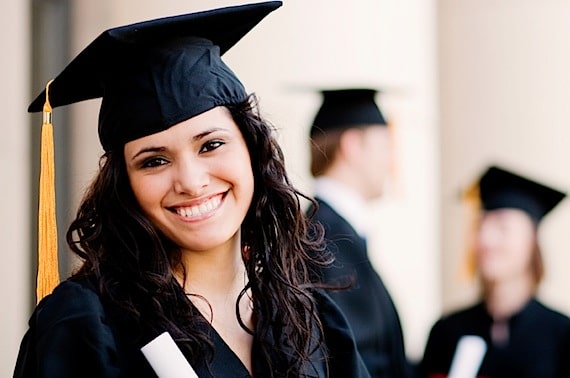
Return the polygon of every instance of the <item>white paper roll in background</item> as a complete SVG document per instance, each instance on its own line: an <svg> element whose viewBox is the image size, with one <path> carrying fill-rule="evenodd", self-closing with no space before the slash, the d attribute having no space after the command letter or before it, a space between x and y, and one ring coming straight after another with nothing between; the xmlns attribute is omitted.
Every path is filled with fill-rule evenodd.
<svg viewBox="0 0 570 378"><path fill-rule="evenodd" d="M168 332L164 332L156 338L141 348L142 352L159 378L199 378Z"/></svg>
<svg viewBox="0 0 570 378"><path fill-rule="evenodd" d="M460 338L457 345L455 353L453 357L449 373L448 378L475 378L481 365L487 349L487 346L483 338L473 335L468 335Z"/></svg>

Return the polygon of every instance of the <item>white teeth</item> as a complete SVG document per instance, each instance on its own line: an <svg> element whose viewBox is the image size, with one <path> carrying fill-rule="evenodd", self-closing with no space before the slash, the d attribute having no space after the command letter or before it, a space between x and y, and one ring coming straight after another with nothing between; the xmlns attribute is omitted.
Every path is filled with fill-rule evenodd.
<svg viewBox="0 0 570 378"><path fill-rule="evenodd" d="M203 215L215 209L219 206L221 202L221 197L217 196L206 202L196 206L181 208L176 209L177 214L181 216L186 218L198 216Z"/></svg>

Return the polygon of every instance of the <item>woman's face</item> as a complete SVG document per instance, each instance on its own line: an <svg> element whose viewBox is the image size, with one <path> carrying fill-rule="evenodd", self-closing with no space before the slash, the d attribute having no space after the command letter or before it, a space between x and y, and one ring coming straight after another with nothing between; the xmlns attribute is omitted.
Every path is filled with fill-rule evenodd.
<svg viewBox="0 0 570 378"><path fill-rule="evenodd" d="M485 213L482 217L476 240L476 254L479 272L484 282L499 282L526 275L531 275L531 260L535 243L536 232L534 223L524 211L516 209L499 209Z"/></svg>
<svg viewBox="0 0 570 378"><path fill-rule="evenodd" d="M129 179L135 196L143 211L153 224L184 251L202 252L233 245L239 238L239 229L253 198L254 182L249 152L243 137L229 111L224 107L217 107L178 124L164 131L129 142L124 146L124 155Z"/></svg>

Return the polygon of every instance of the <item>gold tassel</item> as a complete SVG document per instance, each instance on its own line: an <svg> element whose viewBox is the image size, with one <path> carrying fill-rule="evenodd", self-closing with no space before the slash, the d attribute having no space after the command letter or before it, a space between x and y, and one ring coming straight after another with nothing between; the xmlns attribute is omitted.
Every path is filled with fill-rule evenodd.
<svg viewBox="0 0 570 378"><path fill-rule="evenodd" d="M467 221L467 226L465 242L466 250L464 260L460 274L464 278L471 279L475 278L477 271L477 267L475 247L477 234L479 225L479 220L481 208L480 192L479 187L479 181L465 191L463 195L463 205L465 209Z"/></svg>
<svg viewBox="0 0 570 378"><path fill-rule="evenodd" d="M38 263L37 284L36 293L38 302L44 297L52 292L59 282L57 234L55 199L55 173L54 150L54 141L52 119L52 109L49 100L49 86L53 80L46 85L46 100L43 109L43 121L41 135L41 149L39 195L38 224Z"/></svg>

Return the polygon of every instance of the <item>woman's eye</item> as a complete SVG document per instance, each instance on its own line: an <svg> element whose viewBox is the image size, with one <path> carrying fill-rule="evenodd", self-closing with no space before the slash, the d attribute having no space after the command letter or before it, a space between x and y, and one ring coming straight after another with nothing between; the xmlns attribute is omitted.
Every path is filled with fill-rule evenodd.
<svg viewBox="0 0 570 378"><path fill-rule="evenodd" d="M200 152L207 152L212 151L224 144L222 141L216 140L211 140L213 141L209 141L203 144L200 150Z"/></svg>
<svg viewBox="0 0 570 378"><path fill-rule="evenodd" d="M155 158L150 158L145 160L141 165L142 168L151 168L161 166L167 164L168 162L165 158L159 157L153 157Z"/></svg>

